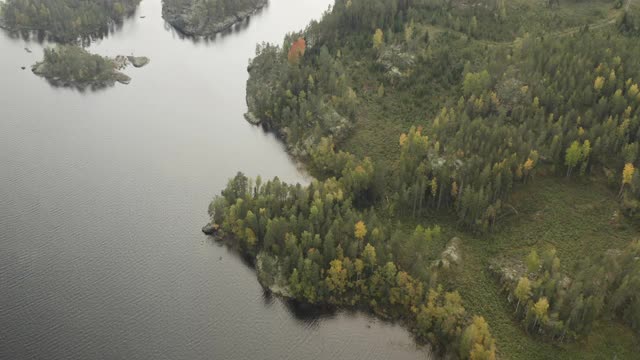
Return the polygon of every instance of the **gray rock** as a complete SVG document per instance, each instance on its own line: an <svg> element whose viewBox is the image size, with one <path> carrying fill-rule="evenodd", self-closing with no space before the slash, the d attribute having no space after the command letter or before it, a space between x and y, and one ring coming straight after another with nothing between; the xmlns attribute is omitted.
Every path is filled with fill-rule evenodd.
<svg viewBox="0 0 640 360"><path fill-rule="evenodd" d="M38 62L32 66L32 72L35 74L40 75L44 74L46 70L46 65L43 63L45 62Z"/></svg>
<svg viewBox="0 0 640 360"><path fill-rule="evenodd" d="M139 68L147 65L150 61L150 59L146 57L142 57L128 56L127 58L128 60L134 67Z"/></svg>
<svg viewBox="0 0 640 360"><path fill-rule="evenodd" d="M253 125L259 125L261 122L261 120L255 116L255 115L253 112L249 111L244 114L244 117L246 120L247 121Z"/></svg>
<svg viewBox="0 0 640 360"><path fill-rule="evenodd" d="M443 268L448 269L452 267L461 265L462 261L461 251L460 247L462 242L460 238L454 236L449 242L447 246L443 252L442 252L440 260L437 261L437 266Z"/></svg>
<svg viewBox="0 0 640 360"><path fill-rule="evenodd" d="M128 60L127 57L120 55L118 55L113 59L112 60L116 69L121 69L125 68L128 64Z"/></svg>
<svg viewBox="0 0 640 360"><path fill-rule="evenodd" d="M123 84L127 85L131 82L131 78L128 76L120 72L115 72L114 75L115 80L120 83Z"/></svg>
<svg viewBox="0 0 640 360"><path fill-rule="evenodd" d="M212 235L216 233L218 231L218 227L217 224L208 223L202 228L202 232L208 235Z"/></svg>

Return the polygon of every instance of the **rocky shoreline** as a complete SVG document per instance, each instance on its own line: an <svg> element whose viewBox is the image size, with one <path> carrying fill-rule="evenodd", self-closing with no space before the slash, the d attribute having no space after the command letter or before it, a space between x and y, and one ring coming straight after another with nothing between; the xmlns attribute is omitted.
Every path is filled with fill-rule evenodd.
<svg viewBox="0 0 640 360"><path fill-rule="evenodd" d="M196 37L201 36L203 37L214 36L218 33L226 31L235 25L242 22L263 8L268 4L268 0L257 0L255 6L245 10L235 12L219 20L215 20L209 19L205 24L196 24L191 21L193 9L189 6L179 8L165 4L163 5L162 14L163 18L177 30L184 35Z"/></svg>

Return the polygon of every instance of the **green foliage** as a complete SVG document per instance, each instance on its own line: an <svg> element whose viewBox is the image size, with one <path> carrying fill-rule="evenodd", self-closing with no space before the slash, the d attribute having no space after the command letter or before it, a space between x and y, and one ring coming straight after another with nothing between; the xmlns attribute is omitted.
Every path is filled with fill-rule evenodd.
<svg viewBox="0 0 640 360"><path fill-rule="evenodd" d="M214 221L222 220L219 231L229 236L243 253L250 256L257 256L260 282L267 287L276 284L286 287L294 298L308 303L366 307L386 316L405 319L415 328L416 334L443 348L452 348L458 341L467 323L467 319L460 295L454 292L446 293L440 287L429 290L428 282L410 275L403 264L412 264L404 259L411 254L403 254L390 236L390 222L378 219L372 210L359 210L353 206L353 199L343 182L344 178L330 178L324 181L314 181L307 187L287 185L276 179L264 183L250 181L240 172L213 203ZM417 227L412 238L419 244L440 238L440 227L428 229ZM473 340L487 345L486 350L495 357L494 341L485 326L482 340ZM376 249L384 249L384 254L378 253ZM424 278L429 279L429 273L423 273ZM217 216L220 210L224 216ZM283 283L276 279L286 279ZM373 229L369 235L368 227Z"/></svg>
<svg viewBox="0 0 640 360"><path fill-rule="evenodd" d="M527 255L526 261L527 269L529 273L537 273L540 267L540 260L536 250L532 248L532 250L528 256Z"/></svg>
<svg viewBox="0 0 640 360"><path fill-rule="evenodd" d="M373 205L378 216L399 221L376 225L363 218L369 232L365 238L374 243L377 264L389 274L400 270L429 284L433 278L424 255L431 249L426 232L416 227L441 221L479 235L494 232L490 239L479 236L472 240L469 270L464 269L460 279L450 279L477 314L485 316L500 334L500 341L508 343L506 358L525 358L541 347L544 358L553 358L557 351L570 358L584 357L586 351L578 346L560 351L513 328L510 309L483 272L486 261L499 253L484 248L510 250L539 235L557 244L568 244L578 253L584 252L574 230L563 231L566 218L576 222L573 209L562 208L557 225L525 233L513 229L501 236L504 219L519 218L523 205L513 194L541 194L539 178L568 173L584 175L567 180L575 187L605 171L614 189L620 188L622 210L631 218L640 217L640 176L634 173L623 179L623 167L628 163L635 167L638 158L640 58L634 37L621 35L615 27L620 10L611 10L608 2L574 2L547 9L545 4L521 1L480 1L475 7L459 1L418 0L414 1L375 0L338 1L319 23L314 22L302 33L288 35L282 48L263 44L249 67L248 108L263 120L263 125L281 136L293 154L305 160L313 174L325 182L334 177L356 209ZM516 313L527 329L558 339L601 336L587 331L600 324L595 317L578 330L558 309L554 290L561 272L555 256L544 253L530 267L532 278L518 276L512 290L518 289ZM435 317L419 308L416 322L427 328L420 336L436 343L453 335L459 344L466 327L434 329ZM341 175L369 156L373 171L356 197ZM342 261L358 253L356 246L340 244L340 235L332 230L323 241L322 252ZM308 45L299 67L287 65L286 52L292 41L303 36ZM467 340L467 350L479 345L475 357L485 358L492 342ZM384 35L384 46L372 47L372 37L378 28ZM338 109L336 99L355 98L351 108ZM381 312L383 300L375 297L366 303ZM341 115L345 122L325 116L331 108ZM482 329L479 323L467 333L470 340ZM303 100L315 98L318 105L311 110ZM313 218L328 218L316 205ZM588 230L601 223L580 220ZM599 355L606 354L606 344L600 340ZM446 304L442 292L433 303ZM322 83L322 77L336 74L332 81ZM352 223L340 228L353 233ZM368 265L363 253L360 259L365 270ZM571 205L576 200L558 195ZM382 181L375 175L384 168ZM326 270L332 259L323 259ZM587 190L573 196L582 198Z"/></svg>
<svg viewBox="0 0 640 360"><path fill-rule="evenodd" d="M517 281L507 281L507 291L517 299L516 312L528 329L534 329L562 342L566 337L573 338L590 331L596 321L606 315L619 317L637 331L640 331L640 299L637 295L640 291L640 266L637 262L640 251L640 244L636 240L623 250L609 250L602 256L593 260L589 258L579 262L574 272L575 278L570 278L561 270L560 261L554 249L547 250L542 257L542 264L536 271L528 273ZM523 312L519 312L520 303L527 304Z"/></svg>
<svg viewBox="0 0 640 360"><path fill-rule="evenodd" d="M16 30L37 30L44 31L51 35L55 40L63 42L72 42L81 37L100 35L108 31L111 24L121 22L124 16L133 12L141 0L92 1L80 0L8 0L4 3L0 3L2 10L2 19L7 26Z"/></svg>
<svg viewBox="0 0 640 360"><path fill-rule="evenodd" d="M115 80L115 64L111 59L90 53L80 47L72 45L59 45L53 48L46 48L44 51L44 57L43 61L34 65L34 71L50 79L56 80L57 79L76 84L100 84L110 82Z"/></svg>
<svg viewBox="0 0 640 360"><path fill-rule="evenodd" d="M345 138L351 129L357 102L357 95L348 85L347 75L338 57L330 53L327 47L307 48L306 53L314 53L314 60L310 61L306 55L297 58L295 66L291 66L288 60L289 48L301 38L300 34L291 34L286 38L283 48L267 44L258 47L256 55L249 66L250 77L247 86L247 100L249 111L262 121L262 125L277 132L286 142L296 155L306 155L309 147L317 145L322 137L332 136L336 141Z"/></svg>

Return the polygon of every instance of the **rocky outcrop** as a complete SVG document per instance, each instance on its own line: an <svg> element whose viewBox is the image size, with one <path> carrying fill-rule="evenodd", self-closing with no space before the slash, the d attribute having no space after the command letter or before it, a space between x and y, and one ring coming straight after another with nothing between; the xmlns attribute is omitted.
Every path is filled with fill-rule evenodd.
<svg viewBox="0 0 640 360"><path fill-rule="evenodd" d="M448 270L460 266L462 263L462 257L461 250L462 240L457 237L453 237L449 242L446 248L441 254L440 259L436 260L433 265L434 267L443 269Z"/></svg>
<svg viewBox="0 0 640 360"><path fill-rule="evenodd" d="M213 235L217 233L219 229L219 224L209 223L202 228L202 232L207 235Z"/></svg>
<svg viewBox="0 0 640 360"><path fill-rule="evenodd" d="M116 69L123 69L130 65L132 65L137 68L145 66L150 62L150 59L146 57L127 56L119 55L112 59L114 63Z"/></svg>
<svg viewBox="0 0 640 360"><path fill-rule="evenodd" d="M254 113L250 111L244 114L244 116L246 121L253 125L258 125L262 122L261 121L258 117L256 117Z"/></svg>
<svg viewBox="0 0 640 360"><path fill-rule="evenodd" d="M146 57L142 57L128 56L127 58L128 60L134 67L139 68L147 65L150 61L150 59Z"/></svg>
<svg viewBox="0 0 640 360"><path fill-rule="evenodd" d="M114 75L114 80L122 84L127 85L131 82L131 78L125 74L120 72L115 72Z"/></svg>
<svg viewBox="0 0 640 360"><path fill-rule="evenodd" d="M385 75L389 78L399 78L407 76L407 75L414 66L416 61L416 57L414 54L402 51L402 48L398 46L388 46L380 54L377 63L385 69Z"/></svg>
<svg viewBox="0 0 640 360"><path fill-rule="evenodd" d="M279 259L263 251L256 256L256 270L259 282L264 289L276 295L288 298L292 296L288 287L288 280L282 275L281 265Z"/></svg>

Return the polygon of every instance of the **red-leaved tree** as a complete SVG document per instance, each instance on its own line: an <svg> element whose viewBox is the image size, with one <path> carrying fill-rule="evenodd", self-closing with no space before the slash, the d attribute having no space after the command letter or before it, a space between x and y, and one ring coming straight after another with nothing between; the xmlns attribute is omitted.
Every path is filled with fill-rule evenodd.
<svg viewBox="0 0 640 360"><path fill-rule="evenodd" d="M293 65L299 64L300 58L304 55L306 48L306 41L301 37L292 44L289 50L288 55L288 62Z"/></svg>

